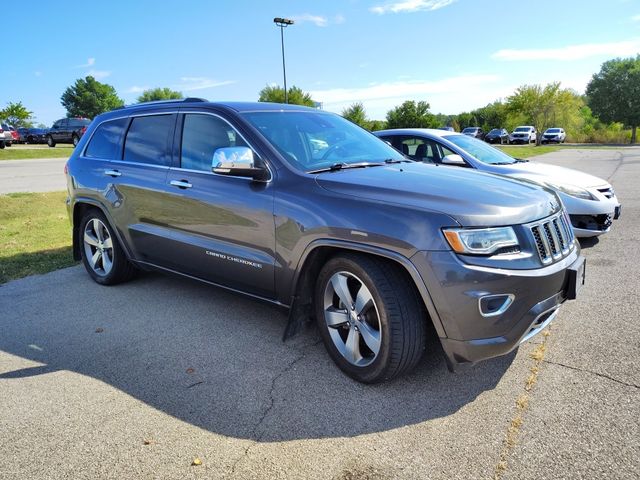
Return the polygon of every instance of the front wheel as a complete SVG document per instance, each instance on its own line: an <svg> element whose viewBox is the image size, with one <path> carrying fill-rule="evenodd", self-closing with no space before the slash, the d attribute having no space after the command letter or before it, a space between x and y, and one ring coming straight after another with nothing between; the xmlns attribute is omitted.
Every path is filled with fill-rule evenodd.
<svg viewBox="0 0 640 480"><path fill-rule="evenodd" d="M399 267L381 259L352 254L346 254L330 259L322 268L316 285L315 300L316 320L324 343L332 359L341 370L355 380L365 383L375 383L393 378L413 368L421 358L425 347L425 316L423 306L413 285Z"/></svg>
<svg viewBox="0 0 640 480"><path fill-rule="evenodd" d="M83 218L79 230L82 260L87 271L94 281L103 285L112 285L124 282L130 279L135 274L135 268L128 260L115 235L112 228L103 213L96 209L92 209L87 212Z"/></svg>
<svg viewBox="0 0 640 480"><path fill-rule="evenodd" d="M55 147L56 144L52 137L50 135L48 136L47 137L47 145L50 147Z"/></svg>
<svg viewBox="0 0 640 480"><path fill-rule="evenodd" d="M0 142L0 149L4 149L5 148L5 144L4 142Z"/></svg>

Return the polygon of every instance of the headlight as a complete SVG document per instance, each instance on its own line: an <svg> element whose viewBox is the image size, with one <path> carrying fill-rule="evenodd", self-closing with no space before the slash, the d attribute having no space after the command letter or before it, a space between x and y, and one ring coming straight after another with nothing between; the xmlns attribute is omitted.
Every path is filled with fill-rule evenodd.
<svg viewBox="0 0 640 480"><path fill-rule="evenodd" d="M499 227L497 228L471 229L459 228L444 229L443 232L447 241L451 247L456 253L467 254L482 254L486 255L491 254L497 250L506 247L518 246L518 240L512 227Z"/></svg>
<svg viewBox="0 0 640 480"><path fill-rule="evenodd" d="M596 200L596 198L587 190L577 186L564 184L558 185L552 183L546 182L546 185L553 189L555 189L574 197L587 200Z"/></svg>

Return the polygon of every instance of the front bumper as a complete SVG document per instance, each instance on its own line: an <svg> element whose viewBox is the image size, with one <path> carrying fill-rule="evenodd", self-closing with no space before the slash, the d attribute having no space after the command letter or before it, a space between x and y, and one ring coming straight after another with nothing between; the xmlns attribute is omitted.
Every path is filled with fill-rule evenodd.
<svg viewBox="0 0 640 480"><path fill-rule="evenodd" d="M571 296L571 270L580 266L584 260L577 245L568 256L554 264L531 270L511 270L480 267L464 263L452 252L419 252L411 259L420 273L428 289L445 333L440 339L446 356L449 368L453 370L463 365L472 365L479 361L508 353L524 341L541 331L555 316L561 304ZM481 310L483 298L510 296L511 301L505 310L493 315Z"/></svg>

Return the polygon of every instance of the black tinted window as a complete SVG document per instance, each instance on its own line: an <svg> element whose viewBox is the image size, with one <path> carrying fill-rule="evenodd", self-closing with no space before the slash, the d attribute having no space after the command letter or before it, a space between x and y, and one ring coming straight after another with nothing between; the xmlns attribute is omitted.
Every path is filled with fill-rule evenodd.
<svg viewBox="0 0 640 480"><path fill-rule="evenodd" d="M121 157L121 153L118 149L122 135L127 124L128 119L116 119L118 120L109 121L102 124L97 128L90 141L85 152L85 156L89 157L107 159L112 159L119 160Z"/></svg>
<svg viewBox="0 0 640 480"><path fill-rule="evenodd" d="M219 148L235 146L248 146L229 124L217 117L209 115L187 114L184 119L181 155L181 167L187 169L210 171L214 152Z"/></svg>
<svg viewBox="0 0 640 480"><path fill-rule="evenodd" d="M174 120L173 115L158 115L156 116L146 116L134 118L128 131L125 142L124 159L126 161L169 166L170 160L167 151L168 139L172 136Z"/></svg>

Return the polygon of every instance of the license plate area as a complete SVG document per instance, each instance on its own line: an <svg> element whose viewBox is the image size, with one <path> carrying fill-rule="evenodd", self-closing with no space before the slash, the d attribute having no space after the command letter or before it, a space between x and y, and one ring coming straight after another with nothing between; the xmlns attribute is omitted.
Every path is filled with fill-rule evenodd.
<svg viewBox="0 0 640 480"><path fill-rule="evenodd" d="M567 276L568 274L567 285L565 295L568 300L576 299L579 292L585 281L586 267L586 259L583 257L579 257L579 259L567 269Z"/></svg>

